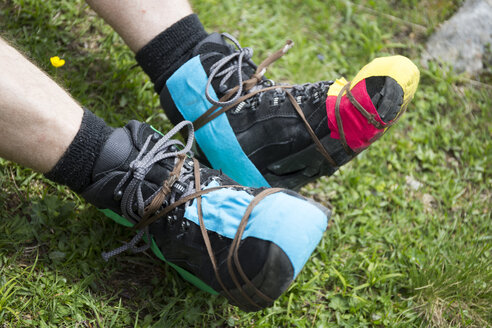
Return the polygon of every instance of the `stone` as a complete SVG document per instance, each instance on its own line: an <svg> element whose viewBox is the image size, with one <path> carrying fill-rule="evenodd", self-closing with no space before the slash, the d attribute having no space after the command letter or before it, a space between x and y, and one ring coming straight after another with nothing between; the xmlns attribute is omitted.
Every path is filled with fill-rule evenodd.
<svg viewBox="0 0 492 328"><path fill-rule="evenodd" d="M426 45L426 50L422 57L422 64L426 67L429 60L437 60L451 65L457 73L467 72L471 75L479 74L491 65L492 57L492 0L467 0L462 6L450 19L443 23L429 39Z"/></svg>

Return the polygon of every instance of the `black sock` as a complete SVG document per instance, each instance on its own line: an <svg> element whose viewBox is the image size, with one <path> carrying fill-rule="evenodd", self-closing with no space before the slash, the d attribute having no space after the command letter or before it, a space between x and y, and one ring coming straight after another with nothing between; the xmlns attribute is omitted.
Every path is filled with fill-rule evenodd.
<svg viewBox="0 0 492 328"><path fill-rule="evenodd" d="M91 176L94 164L104 143L113 129L105 124L103 119L98 117L88 110L84 108L84 113L79 131L64 154L52 170L45 174L47 178L58 183L66 185L76 192L82 192L91 182Z"/></svg>
<svg viewBox="0 0 492 328"><path fill-rule="evenodd" d="M191 54L194 47L202 40L208 36L196 14L192 14L182 19L174 24L158 35L141 49L136 55L136 59L139 64L154 84L156 92L160 93L167 79L182 65L191 58Z"/></svg>

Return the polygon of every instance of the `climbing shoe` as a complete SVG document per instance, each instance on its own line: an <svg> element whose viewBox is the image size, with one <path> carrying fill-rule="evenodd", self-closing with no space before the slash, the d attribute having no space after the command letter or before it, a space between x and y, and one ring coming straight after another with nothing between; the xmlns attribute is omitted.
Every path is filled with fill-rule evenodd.
<svg viewBox="0 0 492 328"><path fill-rule="evenodd" d="M353 158L397 121L415 93L419 78L419 70L409 59L401 56L378 58L364 67L350 84L343 79L298 85L286 85L278 84L264 76L267 67L286 53L293 43L289 40L284 47L270 56L257 67L251 60L252 52L251 48L244 48L230 35L213 33L196 45L190 59L177 69L166 81L160 93L161 103L167 115L175 125L182 119L193 121L196 131L197 146L195 150L199 159L216 169L221 169L229 176L243 185L258 187L270 186L297 189L323 175L331 175L341 166Z"/></svg>
<svg viewBox="0 0 492 328"><path fill-rule="evenodd" d="M82 192L82 196L115 221L136 230L132 240L120 247L102 255L106 260L127 250L136 253L150 248L158 257L174 268L186 279L210 293L224 295L231 303L246 311L257 311L269 306L285 291L304 265L320 240L327 225L330 211L317 203L306 199L294 192L278 188L254 188L241 186L220 171L210 169L198 163L190 151L194 139L192 123L188 121L181 122L164 136L147 124L131 121L125 127L114 130L105 143L95 163L91 185ZM187 125L189 132L188 141L184 144L171 138Z"/></svg>

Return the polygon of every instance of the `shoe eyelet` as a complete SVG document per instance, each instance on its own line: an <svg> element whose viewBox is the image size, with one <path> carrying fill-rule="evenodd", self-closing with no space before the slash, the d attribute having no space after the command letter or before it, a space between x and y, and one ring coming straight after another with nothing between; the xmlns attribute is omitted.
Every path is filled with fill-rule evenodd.
<svg viewBox="0 0 492 328"><path fill-rule="evenodd" d="M116 201L120 201L122 199L123 193L120 189L114 196L113 199Z"/></svg>
<svg viewBox="0 0 492 328"><path fill-rule="evenodd" d="M272 107L276 107L280 105L281 101L280 100L280 96L279 98L276 94L270 101L270 106Z"/></svg>
<svg viewBox="0 0 492 328"><path fill-rule="evenodd" d="M304 102L303 101L304 97L301 95L299 95L295 97L296 102L300 105Z"/></svg>
<svg viewBox="0 0 492 328"><path fill-rule="evenodd" d="M312 103L314 104L320 101L320 97L319 90L318 92L317 90L313 92L312 95Z"/></svg>
<svg viewBox="0 0 492 328"><path fill-rule="evenodd" d="M154 132L151 139L153 142L157 142L161 137L161 135L159 134L160 133Z"/></svg>
<svg viewBox="0 0 492 328"><path fill-rule="evenodd" d="M219 92L223 93L227 93L226 92L228 89L227 85L223 84L221 85L219 85Z"/></svg>
<svg viewBox="0 0 492 328"><path fill-rule="evenodd" d="M177 218L173 215L169 215L168 217L167 215L167 220L172 227L177 221Z"/></svg>
<svg viewBox="0 0 492 328"><path fill-rule="evenodd" d="M172 190L180 195L182 195L186 190L186 185L178 180L172 186Z"/></svg>
<svg viewBox="0 0 492 328"><path fill-rule="evenodd" d="M249 105L249 107L250 107L252 111L256 111L259 107L259 103L258 99L254 98L256 99L253 99Z"/></svg>
<svg viewBox="0 0 492 328"><path fill-rule="evenodd" d="M183 231L187 231L189 229L190 225L186 220L183 220L181 223L181 228Z"/></svg>

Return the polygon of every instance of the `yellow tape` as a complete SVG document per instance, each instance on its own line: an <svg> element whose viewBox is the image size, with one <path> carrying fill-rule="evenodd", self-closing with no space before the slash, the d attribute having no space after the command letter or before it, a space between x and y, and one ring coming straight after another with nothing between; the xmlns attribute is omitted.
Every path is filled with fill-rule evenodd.
<svg viewBox="0 0 492 328"><path fill-rule="evenodd" d="M407 105L413 97L416 91L419 81L420 73L416 65L409 59L403 56L398 55L396 56L381 57L375 59L361 69L352 81L351 88L364 79L373 76L387 76L391 77L402 87L404 94L403 106ZM338 95L342 88L347 82L344 78L336 80L334 84L330 88L328 92L328 96L338 96Z"/></svg>

